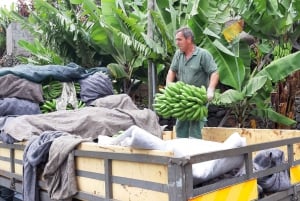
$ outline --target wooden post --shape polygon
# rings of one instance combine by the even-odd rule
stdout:
[[[155,93],[156,93],[157,77],[156,67],[155,66],[152,60],[148,60],[148,107],[149,109],[153,109],[153,106],[152,106]],[[148,21],[147,32],[147,36],[150,38],[148,39],[153,39],[153,23],[150,11],[155,9],[155,0],[148,0]]]

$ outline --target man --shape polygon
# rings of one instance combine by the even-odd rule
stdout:
[[[199,87],[203,84],[207,89],[207,94],[208,102],[212,100],[214,96],[214,92],[219,80],[219,75],[217,71],[217,66],[213,59],[212,55],[206,50],[196,46],[194,42],[194,36],[192,30],[186,27],[184,27],[177,30],[175,35],[176,43],[179,49],[176,52],[174,56],[169,70],[166,79],[166,84],[179,80],[184,82],[188,84],[194,85]],[[206,121],[181,121],[177,120],[176,125],[176,131],[177,137],[182,138],[202,138],[201,131]]]

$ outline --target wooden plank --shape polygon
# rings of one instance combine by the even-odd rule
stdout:
[[[159,165],[156,164],[131,162],[121,161],[112,161],[112,175],[117,176],[134,179],[159,183],[166,184],[168,183],[168,173],[167,166]]]
[[[24,151],[22,150],[15,150],[15,159],[22,160],[23,160],[23,155]]]
[[[127,185],[113,184],[113,198],[117,200],[144,201],[169,201],[169,197],[167,193],[163,193],[150,190],[133,187]]]
[[[162,139],[165,140],[169,140],[173,139],[173,135],[172,137],[173,133],[172,131],[164,131],[162,135]]]
[[[121,200],[142,201],[151,201],[155,200],[164,201],[169,201],[169,197],[167,193],[159,192],[154,191],[135,187],[126,185],[118,184],[115,183],[111,186],[113,186],[113,198],[117,200]],[[78,188],[79,190],[93,195],[100,196],[105,196],[105,188],[104,181],[82,177],[77,177]]]
[[[80,157],[76,157],[75,160],[75,165],[77,170],[82,170],[97,173],[104,173],[104,161],[102,159],[90,158]]]
[[[10,172],[11,170],[10,166],[10,162],[0,160],[0,168],[1,170]]]
[[[85,142],[80,144],[77,147],[78,150],[90,151],[109,152],[123,153],[134,154],[144,154],[148,155],[167,156],[173,156],[173,153],[171,152],[159,150],[152,150],[138,149],[134,149],[129,147],[117,146],[110,145],[104,146],[99,146],[97,143]]]
[[[202,130],[202,135],[203,139],[213,141],[222,142],[226,140],[229,136],[235,132],[238,132],[241,136],[246,138],[246,141],[248,145],[266,142],[276,141],[300,136],[300,131],[298,130],[273,129],[259,129],[239,128],[235,128],[213,127],[204,127]],[[294,147],[294,158],[298,160],[299,158],[300,160],[300,144],[296,144]],[[287,156],[287,151],[286,147],[278,147],[283,151],[284,151],[286,158]]]
[[[0,148],[0,156],[3,157],[9,157],[10,155],[10,150],[6,148]]]
[[[253,144],[265,142],[275,141],[277,140],[291,138],[300,136],[300,131],[298,130],[294,130],[272,129],[257,129],[235,128],[213,127],[204,127],[202,130],[202,135],[203,139],[208,140],[220,142],[222,142],[229,137],[232,133],[237,132],[241,135],[241,136],[246,137],[247,143],[248,144]]]
[[[129,162],[124,159],[124,161],[112,160],[112,175],[114,176],[151,182],[166,184],[168,183],[168,170],[166,165],[153,164],[149,163]],[[122,184],[112,183],[112,190],[113,198],[119,200],[145,201],[156,200],[168,201],[168,194],[131,186]],[[170,152],[155,150],[145,150],[133,149],[128,147],[112,146],[99,146],[94,143],[81,143],[77,148],[78,150],[91,151],[99,151],[111,153],[112,152],[117,153],[140,154],[164,156],[171,156],[174,155]],[[88,193],[99,196],[105,196],[105,182],[95,179],[77,176],[78,186],[79,190]],[[78,170],[104,174],[104,160],[102,159],[80,157],[76,157],[76,169]]]
[[[129,162],[125,160],[123,161],[112,161],[112,173],[114,176],[118,176],[122,177],[148,181],[166,184],[168,180],[167,175],[167,166],[155,164],[147,163]],[[78,150],[93,151],[115,152],[117,153],[140,154],[152,155],[167,156],[172,156],[174,153],[164,151],[156,150],[149,150],[133,149],[128,147],[114,146],[99,146],[94,143],[81,143],[77,148]],[[76,170],[82,170],[91,172],[100,173],[104,174],[104,161],[101,159],[80,157],[76,157]]]
[[[87,192],[87,193],[98,196],[105,196],[105,186],[104,181],[84,177],[76,176],[77,184],[79,191]]]

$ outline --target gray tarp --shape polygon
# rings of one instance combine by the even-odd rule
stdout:
[[[39,165],[44,164],[48,161],[48,155],[50,147],[54,139],[55,139],[66,133],[64,133],[59,131],[51,132],[46,131],[39,136],[33,136],[29,141],[26,146],[24,150],[23,159],[23,200],[26,201],[40,201],[39,197],[38,186],[36,185],[38,180],[37,176],[37,169]]]
[[[26,115],[39,114],[41,113],[40,108],[38,103],[35,103],[28,100],[15,98],[3,98],[5,99],[0,99],[0,116],[17,115]]]
[[[48,193],[51,199],[60,200],[73,200],[70,198],[78,192],[77,188],[74,157],[73,150],[78,144],[84,141],[88,141],[91,139],[83,139],[78,136],[70,135],[69,133],[58,131],[47,131],[38,136],[32,137],[24,149],[23,162],[23,201],[40,201],[39,197],[37,184],[38,176],[38,168],[45,166],[43,172],[43,176],[47,185]]]
[[[260,171],[275,167],[281,164],[282,164],[286,163],[284,158],[284,152],[281,150],[277,148],[270,148],[272,149],[263,150],[259,152],[258,152],[253,161],[253,164],[255,171]],[[258,184],[263,190],[263,192],[267,193],[271,193],[281,191],[288,189],[291,185],[289,177],[289,174],[287,170],[283,170],[283,171],[272,174],[264,177],[258,178]]]
[[[46,65],[40,66],[28,64],[24,65],[18,65],[12,68],[13,67],[4,67],[0,68],[0,76],[11,74],[15,75],[21,78],[24,78],[31,81],[38,83],[40,83],[46,80],[52,79],[57,80],[62,82],[66,82],[75,81],[86,77],[96,72],[104,70],[103,69],[103,67],[97,67],[89,69],[84,68],[74,63],[69,64],[65,66],[59,65]]]
[[[48,161],[44,169],[43,173],[43,177],[45,181],[47,186],[47,190],[51,200],[73,200],[72,197],[78,192],[77,186],[75,165],[74,150],[77,145],[85,141],[90,141],[87,139],[83,139],[78,136],[70,135],[64,135],[54,140],[49,150],[49,154]]]
[[[104,107],[109,109],[118,108],[130,109],[134,110],[138,110],[139,109],[133,102],[130,97],[126,94],[117,94],[115,95],[111,95],[101,98],[97,99],[90,104],[92,106],[100,107]]]
[[[7,74],[9,75],[0,76],[0,98],[16,98],[28,100],[33,102],[40,103],[44,101],[43,96],[42,85],[27,80],[11,74]]]
[[[63,131],[80,136],[84,138],[90,138],[97,139],[98,135],[112,136],[118,133],[119,131],[128,129],[131,125],[136,125],[151,133],[156,136],[161,137],[162,130],[159,124],[157,115],[151,109],[133,109],[130,102],[133,102],[128,98],[126,99],[127,95],[121,94],[128,102],[121,107],[117,107],[113,109],[102,107],[87,107],[76,110],[58,111],[46,114],[32,115],[24,115],[12,119],[3,126],[1,131],[1,135],[9,135],[18,141],[28,140],[33,135],[39,135],[44,131]],[[114,104],[114,99],[111,99],[113,105],[121,101],[116,94],[116,99]]]
[[[80,99],[88,105],[93,101],[99,98],[114,94],[113,87],[112,83],[109,77],[105,74],[101,72],[96,72],[95,74],[91,75],[86,78],[79,80],[80,88],[81,86],[80,95]]]

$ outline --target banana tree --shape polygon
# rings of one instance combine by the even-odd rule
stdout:
[[[129,1],[102,0],[101,5],[97,5],[94,0],[71,0],[71,3],[81,5],[84,12],[82,13],[84,16],[88,16],[89,26],[88,32],[91,37],[91,43],[93,47],[100,49],[106,54],[111,55],[115,62],[109,64],[108,67],[114,78],[118,81],[117,84],[121,83],[117,88],[118,92],[130,93],[132,86],[137,80],[141,81],[141,79],[135,76],[134,72],[143,67],[143,63],[147,58],[150,53],[148,48],[145,44],[147,39],[144,34],[146,27],[146,13],[144,6],[138,6]]]
[[[53,1],[33,0],[34,9],[30,13],[29,17],[24,17],[13,11],[8,14],[12,20],[21,23],[23,27],[29,31],[38,41],[35,41],[44,49],[49,49],[61,57],[64,64],[71,62],[74,62],[82,66],[89,67],[93,67],[109,58],[108,56],[104,55],[102,50],[100,48],[96,49],[90,45],[90,36],[87,31],[89,27],[88,21],[82,16],[82,11],[79,6],[72,5],[69,0],[63,1],[57,1],[54,3]],[[21,41],[20,45],[25,48],[28,48],[30,44]],[[36,55],[37,57],[41,56],[43,52],[39,52],[39,55]],[[45,59],[50,55],[44,54]],[[47,58],[44,62],[44,64],[48,62]],[[40,62],[38,58],[35,62]],[[36,54],[33,50],[33,55]],[[35,44],[31,44],[33,47]]]
[[[297,42],[299,38],[299,33],[296,28],[299,20],[299,5],[294,1],[260,1],[256,0],[252,1],[232,0],[228,2],[232,9],[231,11],[242,18],[246,25],[245,30],[257,38],[259,43],[251,44],[256,49],[255,54],[252,53],[252,66],[247,67],[245,63],[238,63],[234,65],[235,70],[231,72],[244,72],[240,69],[248,69],[245,74],[245,79],[242,74],[231,79],[228,78],[228,69],[226,74],[227,80],[221,77],[221,82],[233,87],[244,87],[247,85],[251,86],[249,80],[254,78],[256,85],[257,91],[247,98],[238,88],[233,88],[232,92],[227,91],[224,95],[227,97],[226,93],[230,93],[238,94],[243,101],[236,100],[236,104],[231,100],[230,104],[237,118],[239,126],[243,126],[246,118],[250,111],[254,115],[279,123],[290,126],[295,122],[285,117],[285,114],[281,115],[271,108],[270,93],[275,90],[278,85],[283,82],[287,76],[297,70],[297,66],[288,62],[282,65],[278,65],[274,60],[271,67],[276,73],[281,72],[276,76],[280,76],[280,80],[269,77],[266,80],[264,68],[271,66],[266,66],[272,58],[276,60],[291,53],[292,48],[286,48],[286,44],[291,44],[295,52],[299,46]],[[244,79],[249,84],[238,82],[239,78]],[[291,62],[298,57],[284,58]]]
[[[270,95],[273,88],[272,86],[294,72],[300,69],[298,62],[300,58],[300,51],[279,59],[272,62],[260,71],[253,71],[251,75],[247,75],[236,71],[236,68],[228,68],[220,70],[220,78],[225,77],[227,78],[220,81],[232,88],[225,91],[217,96],[213,103],[220,105],[224,105],[231,108],[237,118],[238,127],[243,127],[248,116],[250,114],[266,119],[286,125],[292,125],[296,123],[295,121],[287,117],[276,112],[270,104]],[[241,62],[238,67],[240,70],[246,72],[244,66]],[[236,81],[239,75],[242,82],[238,82]]]

